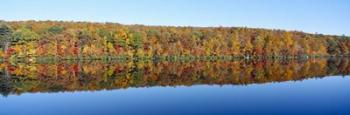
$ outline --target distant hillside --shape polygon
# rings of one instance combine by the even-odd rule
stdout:
[[[1,52],[0,53],[1,57],[8,58],[18,58],[29,57],[33,58],[40,57],[47,57],[67,59],[91,59],[113,59],[117,57],[132,58],[152,58],[156,57],[161,58],[206,58],[210,57],[229,58],[249,57],[256,58],[264,57],[275,58],[283,58],[333,56],[350,56],[350,37],[302,33],[304,32],[278,30],[258,29],[231,27],[183,27],[161,26],[125,25],[114,23],[99,23],[77,22],[47,21],[30,21],[8,22],[2,21],[0,25]]]

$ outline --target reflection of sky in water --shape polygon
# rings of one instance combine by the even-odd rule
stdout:
[[[189,87],[185,86],[169,87],[133,88],[106,91],[84,92],[48,93],[24,93],[19,96],[13,95],[6,97],[1,96],[0,101],[1,115],[8,114],[38,114],[36,113],[46,114],[121,114],[204,114],[272,114],[350,114],[350,101],[348,100],[350,96],[350,77],[333,76],[320,79],[310,79],[302,81],[291,81],[279,83],[255,84],[244,86],[235,86],[229,85],[219,86],[197,85]]]

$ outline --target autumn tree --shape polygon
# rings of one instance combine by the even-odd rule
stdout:
[[[236,56],[240,54],[240,41],[238,40],[238,36],[236,31],[232,32],[232,33],[230,37],[231,38],[229,42],[228,47],[230,47],[230,52],[233,54],[231,55],[236,55]]]
[[[256,36],[253,40],[253,48],[254,46],[253,51],[253,55],[258,56],[262,56],[264,52],[263,51],[265,50],[263,50],[265,43],[264,39],[262,39],[264,38],[260,36]]]
[[[154,59],[162,57],[194,57],[198,58],[205,57],[224,57],[228,56],[235,57],[244,57],[248,58],[253,57],[279,57],[284,58],[288,57],[327,56],[331,55],[336,56],[350,56],[350,38],[344,35],[342,36],[331,35],[313,34],[295,31],[260,29],[241,27],[184,27],[162,26],[125,25],[114,23],[99,23],[77,22],[38,21],[16,21],[12,22],[0,22],[0,37],[2,50],[13,49],[15,55],[26,56],[35,54],[42,57],[53,56],[63,58],[75,58],[79,57],[101,59],[100,57],[115,57],[119,56],[126,57],[146,57]]]
[[[289,32],[284,32],[283,34],[282,41],[284,45],[284,47],[282,49],[282,55],[291,56],[293,56],[295,52],[295,46],[294,41],[291,36]]]
[[[25,27],[21,27],[23,28],[18,29],[13,33],[12,37],[12,41],[13,41],[18,45],[22,45],[23,47],[24,48],[18,51],[21,51],[16,53],[23,54],[20,56],[26,56],[34,54],[35,51],[34,47],[35,41],[39,39],[39,35],[36,33]]]

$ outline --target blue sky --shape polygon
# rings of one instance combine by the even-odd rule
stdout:
[[[107,22],[116,22],[124,24],[164,25],[185,26],[228,26],[243,27],[266,28],[276,29],[297,30],[312,33],[334,34],[339,35],[350,35],[350,0],[1,0],[0,9],[0,19],[9,21],[16,20],[53,20]]]

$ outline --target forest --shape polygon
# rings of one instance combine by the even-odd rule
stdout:
[[[155,59],[175,60],[180,59],[199,59],[204,60],[211,59],[256,58],[297,58],[320,57],[339,57],[350,56],[350,37],[343,35],[342,36],[304,33],[300,31],[287,31],[275,29],[250,28],[242,27],[186,27],[164,26],[126,25],[115,23],[69,22],[68,21],[0,21],[0,57],[4,60],[27,59],[33,60],[46,59],[65,59],[69,60],[84,59],[100,59],[105,60],[122,59],[126,60]]]

